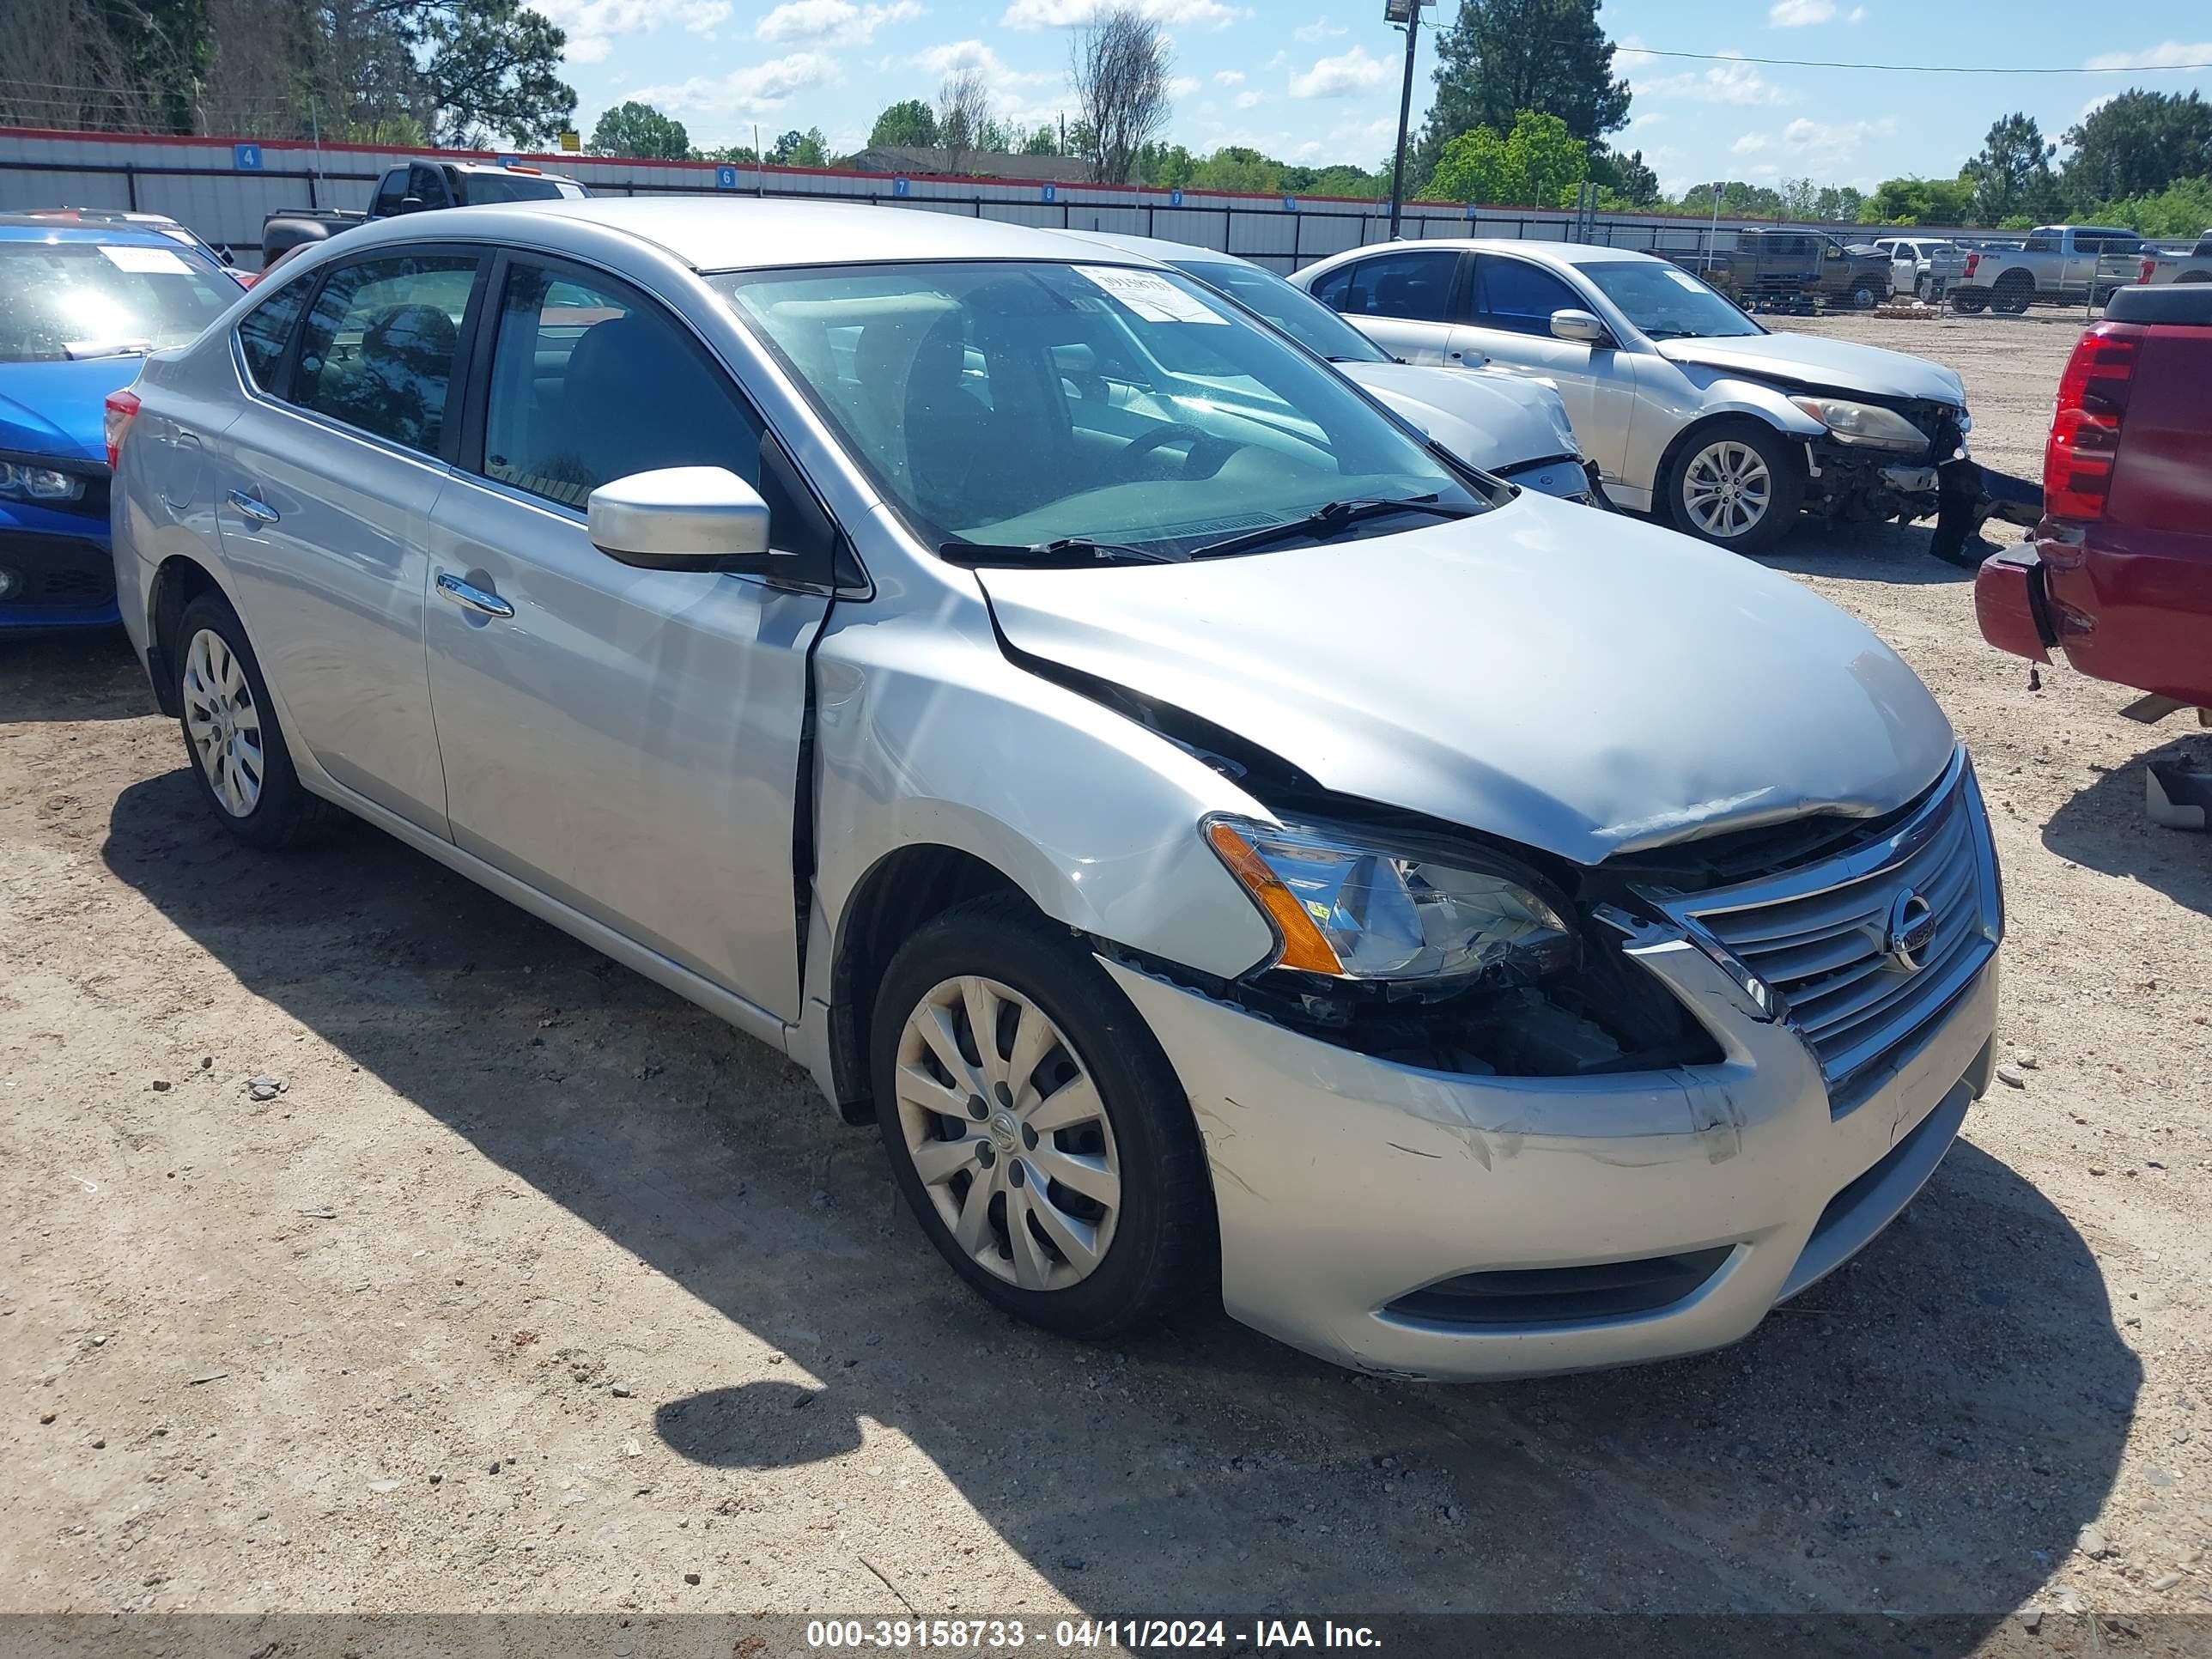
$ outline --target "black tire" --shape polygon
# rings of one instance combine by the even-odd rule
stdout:
[[[298,779],[260,670],[240,619],[220,593],[210,592],[195,598],[183,611],[170,658],[176,676],[180,731],[190,770],[203,798],[219,822],[240,839],[259,848],[274,850],[304,845],[325,835],[345,818],[341,811],[307,792]],[[193,674],[193,645],[203,631],[218,638],[242,672],[256,724],[261,761],[258,789],[242,814],[219,794],[193,734],[194,705],[185,689]]]
[[[1697,429],[1682,441],[1666,471],[1662,501],[1668,519],[1679,531],[1738,553],[1750,554],[1765,551],[1779,542],[1793,526],[1801,507],[1807,480],[1801,445],[1759,421],[1745,416],[1717,421]],[[1688,507],[1686,493],[1691,469],[1697,458],[1711,446],[1726,441],[1738,442],[1756,453],[1772,482],[1765,514],[1747,529],[1732,537],[1708,532],[1698,524]]]
[[[1187,1098],[1166,1057],[1132,1005],[1071,933],[1051,924],[1019,896],[1002,894],[969,902],[926,923],[895,955],[878,988],[871,1035],[871,1066],[878,1121],[895,1180],[926,1234],[962,1279],[1006,1313],[1072,1338],[1096,1342],[1153,1323],[1197,1294],[1218,1294],[1218,1230],[1202,1145]],[[967,975],[988,978],[1030,1002],[1049,1019],[1095,1084],[1119,1158],[1121,1192],[1113,1231],[1099,1264],[1085,1276],[1057,1289],[1029,1290],[1000,1277],[961,1248],[917,1172],[902,1125],[896,1087],[901,1042],[908,1018],[937,987]],[[1004,1211],[994,1211],[993,1251],[1006,1244]],[[1022,1154],[1013,1151],[1006,1156],[1010,1181]]]
[[[1855,308],[1863,309],[1873,308],[1878,302],[1878,297],[1870,287],[1862,286],[1854,290],[1851,298]]]
[[[2002,281],[1993,291],[1990,304],[1992,310],[2004,315],[2021,315],[2027,312],[2034,297],[2035,290],[2032,281]]]
[[[1985,294],[1978,291],[1972,292],[1960,290],[1954,292],[1952,297],[1953,309],[1962,314],[1978,314],[1985,309],[1988,301]]]

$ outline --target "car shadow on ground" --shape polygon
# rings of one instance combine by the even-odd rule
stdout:
[[[2131,763],[2105,772],[2058,807],[2041,835],[2045,846],[2058,856],[2108,874],[2133,878],[2199,915],[2212,915],[2212,833],[2178,830],[2153,823],[2146,810],[2145,769],[2151,763],[2171,763],[2197,770],[2212,770],[2212,734],[2190,732],[2150,750]]]
[[[101,629],[0,631],[0,721],[62,721],[131,718],[155,711],[152,690],[120,625]]]
[[[1809,577],[1911,586],[1971,584],[1975,570],[1941,561],[1927,550],[1932,531],[1932,523],[1860,522],[1836,521],[1822,524],[1806,520],[1775,550],[1758,558],[1768,568]],[[1991,526],[1992,536],[1969,549],[1982,556],[2011,538],[2002,526]]]
[[[127,787],[114,805],[104,857],[113,872],[229,970],[428,1115],[729,1321],[733,1351],[780,1350],[793,1373],[653,1401],[665,1445],[708,1469],[763,1470],[841,1457],[878,1423],[911,1440],[1000,1537],[1073,1604],[1096,1613],[1526,1610],[1725,1612],[1891,1609],[1972,1615],[1962,1634],[1920,1649],[1956,1654],[2038,1591],[2114,1482],[2141,1378],[2085,1242],[2028,1182],[1962,1141],[1903,1221],[1861,1257],[1726,1352],[1659,1366],[1496,1387],[1419,1388],[1334,1371],[1201,1310],[1114,1352],[1077,1347],[1002,1319],[960,1287],[899,1207],[874,1134],[843,1127],[781,1058],[377,832],[356,828],[322,848],[274,858],[237,847],[205,814],[181,769]]]

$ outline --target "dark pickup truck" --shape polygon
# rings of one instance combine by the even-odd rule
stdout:
[[[421,161],[390,168],[379,181],[368,211],[287,209],[270,213],[264,220],[262,241],[264,273],[297,247],[322,241],[355,225],[413,212],[491,203],[586,197],[591,193],[577,181],[529,167]]]
[[[2030,541],[1993,555],[1979,567],[1974,591],[1982,635],[2000,649],[2041,662],[2057,647],[2075,671],[2151,694],[2129,712],[2147,720],[2193,706],[2212,724],[2212,284],[2121,288],[2110,298],[2103,320],[2084,331],[2063,375],[2045,455],[2043,517]],[[2177,805],[2185,780],[2152,768],[2153,811]]]
[[[1832,234],[1820,231],[1779,229],[1741,232],[1733,250],[1691,252],[1665,252],[1662,255],[1702,277],[1741,306],[1820,301],[1830,306],[1866,308],[1890,297],[1893,287],[1892,260],[1888,252],[1869,245],[1847,245]]]

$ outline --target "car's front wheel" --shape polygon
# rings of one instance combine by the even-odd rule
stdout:
[[[219,594],[208,592],[188,604],[179,623],[175,662],[182,737],[200,792],[227,829],[251,843],[268,849],[299,844],[326,830],[341,815],[301,785],[270,700],[264,680],[237,614]]]
[[[1763,423],[1745,418],[1718,422],[1693,435],[1677,456],[1667,476],[1666,501],[1676,528],[1738,552],[1765,551],[1786,533],[1800,508],[1806,477],[1796,444]]]
[[[1167,1059],[1133,1007],[1079,942],[1016,897],[972,901],[926,924],[894,957],[878,995],[872,1026],[872,1076],[878,1119],[896,1183],[932,1242],[964,1280],[1001,1310],[1072,1337],[1100,1340],[1153,1322],[1194,1293],[1218,1285],[1216,1228],[1201,1146],[1187,1100]]]

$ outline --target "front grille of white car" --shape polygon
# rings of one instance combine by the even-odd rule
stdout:
[[[1778,992],[1788,1018],[1814,1049],[1838,1115],[1853,1107],[1918,1046],[1919,1036],[1967,988],[1995,952],[2002,918],[1994,854],[1978,792],[1962,750],[1944,778],[1913,813],[1869,844],[1778,877],[1672,899],[1668,907]],[[1925,902],[1928,936],[1900,951],[1899,933],[1917,932],[1917,908],[1900,920],[1899,902],[1913,894]]]

